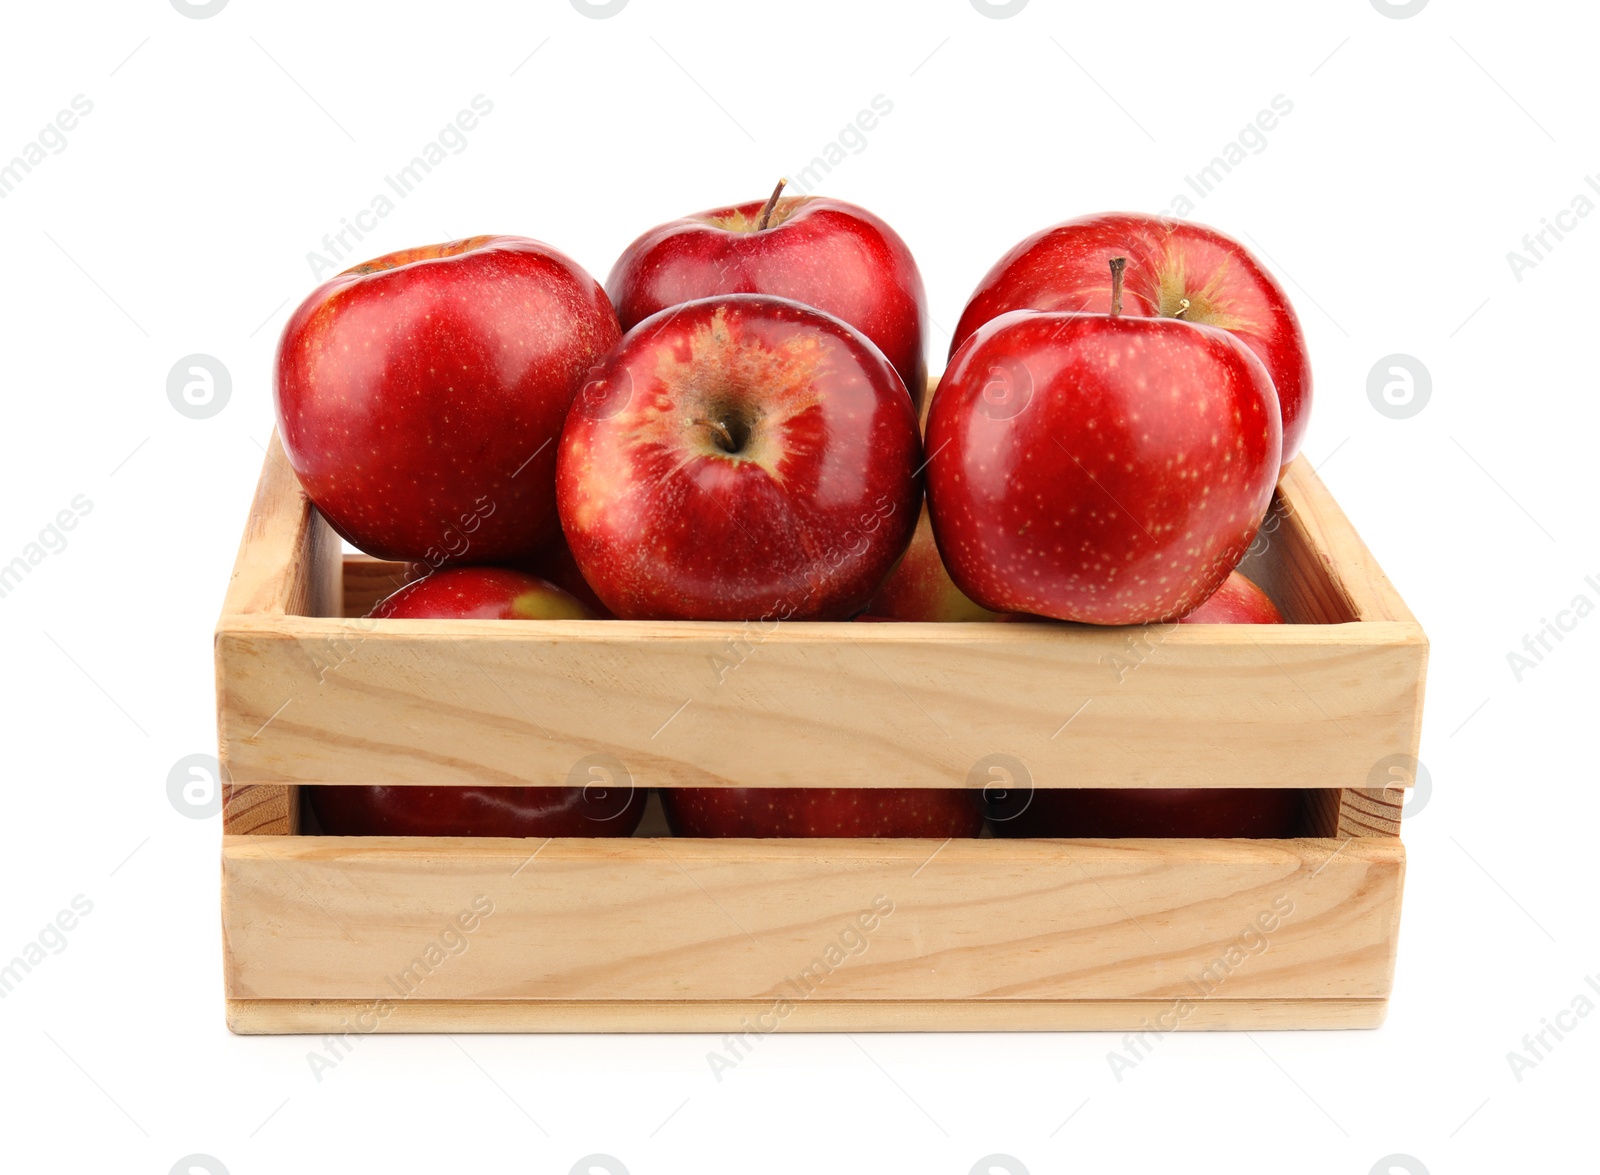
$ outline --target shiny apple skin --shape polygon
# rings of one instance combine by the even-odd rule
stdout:
[[[647,789],[628,787],[522,787],[337,785],[309,787],[310,802],[324,833],[331,835],[562,837],[631,836],[641,822],[647,799]],[[589,613],[576,599],[545,581],[520,572],[498,568],[468,567],[441,570],[407,584],[373,608],[372,619],[582,619]]]
[[[1266,366],[1278,394],[1283,434],[1282,463],[1285,467],[1299,451],[1308,425],[1312,398],[1312,375],[1304,334],[1286,291],[1245,246],[1216,230],[1193,222],[1132,213],[1109,213],[1069,221],[1035,233],[1007,252],[980,282],[958,321],[951,347],[951,354],[980,326],[1002,314],[1019,309],[1106,313],[1110,305],[1109,260],[1115,257],[1127,257],[1123,313],[1132,316],[1170,316],[1178,310],[1180,297],[1192,299],[1186,319],[1229,330],[1249,346]]]
[[[1233,623],[1280,624],[1286,623],[1280,612],[1265,592],[1236,569],[1213,594],[1193,611],[1183,617],[1179,623],[1229,624]]]
[[[927,838],[976,837],[984,826],[981,793],[964,789],[875,788],[864,789],[792,788],[752,789],[736,788],[663,788],[660,793],[669,828],[678,837],[910,837]]]
[[[559,532],[554,499],[555,446],[567,410],[588,371],[621,337],[615,316],[601,286],[576,263],[546,244],[499,235],[401,251],[351,269],[316,289],[291,316],[278,346],[275,382],[278,423],[290,464],[313,502],[338,533],[368,554],[430,566],[508,561],[535,552]]]
[[[1012,838],[1035,837],[1068,838],[1184,837],[1207,838],[1283,838],[1298,835],[1301,823],[1302,798],[1301,789],[1249,788],[1194,789],[1133,788],[1117,789],[1038,788],[991,797],[987,805],[990,825],[997,836]]]
[[[444,568],[406,584],[374,606],[369,616],[376,619],[436,618],[518,620],[523,619],[591,619],[596,617],[583,603],[551,582],[519,571],[485,567]]]
[[[920,272],[907,245],[886,222],[857,205],[826,197],[781,197],[767,229],[753,232],[766,200],[713,209],[649,229],[622,252],[605,284],[625,331],[664,308],[715,295],[752,293],[791,298],[844,319],[871,340],[895,367],[910,394],[920,403],[926,389],[926,296]]]
[[[1148,623],[1182,617],[1210,595],[1243,557],[1263,520],[1279,471],[1281,432],[1273,384],[1257,357],[1227,332],[1171,319],[1020,311],[981,326],[958,351],[935,392],[927,428],[927,500],[938,547],[955,585],[983,608],[1103,625]]]
[[[842,321],[792,301],[750,294],[702,300],[665,311],[633,328],[573,405],[558,453],[557,494],[565,538],[584,578],[610,611],[622,619],[843,620],[861,609],[905,550],[916,522],[921,445],[913,406],[898,375],[871,343]],[[736,452],[725,451],[714,423],[745,438]]]

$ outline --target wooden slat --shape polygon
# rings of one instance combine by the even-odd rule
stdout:
[[[779,1020],[770,1001],[537,1001],[405,1000],[379,1006],[367,1001],[228,1000],[228,1027],[237,1034],[316,1034],[362,1032],[507,1033],[750,1033],[750,1026],[778,1025],[775,1031],[850,1032],[1146,1031],[1172,1024],[1179,1030],[1374,1029],[1383,1023],[1389,1001],[1381,999],[1212,1000],[1196,1001],[1181,1018],[1170,1001],[1132,1000],[1014,1001],[807,1001]]]
[[[799,987],[831,946],[851,947],[861,912],[892,903],[860,948],[812,985],[811,995],[830,1000],[1096,1000],[1197,998],[1196,979],[1232,946],[1241,954],[1211,995],[1229,999],[1383,999],[1390,990],[1404,861],[1399,840],[1184,841],[650,840],[508,840],[229,836],[223,846],[225,975],[231,999],[379,999],[405,991],[424,999],[773,1000]],[[463,912],[493,904],[460,951],[394,985]],[[1252,955],[1253,924],[1286,914]]]
[[[1363,783],[1378,758],[1414,746],[1415,704],[1424,649],[1415,626],[1395,623],[1308,627],[1199,626],[1171,631],[1119,682],[1114,659],[1131,657],[1124,631],[1023,625],[789,625],[746,650],[743,662],[718,679],[718,658],[737,657],[728,626],[707,623],[423,621],[237,620],[219,638],[222,745],[235,782],[560,784],[578,758],[599,752],[615,755],[644,786],[966,786],[975,762],[996,751],[1021,759],[1037,786],[1326,786],[1332,781]]]
[[[223,824],[225,832],[288,836],[298,831],[299,796],[293,787],[270,782],[253,783],[232,777],[228,740],[221,735],[229,720],[224,703],[228,667],[219,650],[231,616],[243,614],[278,617],[327,617],[341,614],[344,588],[340,540],[306,498],[288,463],[278,435],[274,431],[236,560],[218,629],[217,675],[219,756],[225,774],[234,780],[224,791]]]

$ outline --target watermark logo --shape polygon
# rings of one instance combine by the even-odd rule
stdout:
[[[721,1050],[714,1049],[705,1054],[709,1071],[719,1084],[724,1080],[723,1074],[734,1069],[754,1052],[755,1046],[779,1029],[803,1002],[822,990],[828,979],[851,960],[865,953],[870,945],[870,938],[895,911],[895,902],[881,893],[875,897],[871,906],[863,909],[813,957],[805,967],[779,982],[767,1007],[741,1019],[740,1030],[723,1036]]]
[[[570,1169],[569,1175],[629,1175],[627,1167],[616,1156],[600,1153],[596,1153],[578,1159]],[[581,0],[573,0],[575,6],[581,6]],[[621,4],[616,5],[619,9]]]
[[[179,414],[194,420],[206,419],[217,415],[224,409],[231,395],[231,375],[223,363],[215,357],[200,352],[182,358],[173,365],[167,377],[167,397]]]
[[[844,162],[849,155],[858,155],[865,151],[870,142],[867,137],[894,109],[894,102],[880,92],[870,100],[869,108],[860,110],[805,166],[790,172],[788,185],[790,193],[802,195],[812,192],[832,170]]]
[[[1521,652],[1514,649],[1507,653],[1507,662],[1516,682],[1520,684],[1528,673],[1542,665],[1547,657],[1571,634],[1586,617],[1595,611],[1594,599],[1584,590],[1573,595],[1567,607],[1557,611],[1553,620],[1547,617],[1540,617],[1540,626],[1535,632],[1524,635]],[[1600,579],[1591,574],[1584,579],[1585,587],[1600,597]]]
[[[990,368],[979,395],[977,410],[991,419],[1002,421],[1013,419],[1025,410],[1033,398],[1034,384],[1029,368],[1019,360],[995,365]]]
[[[1409,1155],[1397,1153],[1380,1158],[1372,1167],[1368,1175],[1429,1175],[1428,1170],[1419,1159]]]
[[[80,120],[94,110],[94,103],[80,92],[71,99],[70,109],[61,109],[53,120],[45,125],[37,135],[8,160],[0,155],[0,199],[6,198],[37,167],[42,165],[49,157],[63,153],[69,144],[68,133],[76,129]]]
[[[586,818],[602,822],[620,817],[627,811],[635,792],[634,781],[626,766],[614,756],[604,753],[593,753],[577,761],[570,770],[567,779],[567,787],[581,791]]]
[[[0,955],[0,1000],[8,997],[20,983],[49,957],[63,953],[69,944],[67,935],[76,929],[81,919],[93,911],[94,903],[83,894],[77,894],[71,900],[68,908],[63,908],[7,962]]]
[[[1294,102],[1281,92],[1271,99],[1269,106],[1258,111],[1254,118],[1205,165],[1194,174],[1184,176],[1184,183],[1194,196],[1181,191],[1173,197],[1167,210],[1168,216],[1185,217],[1193,214],[1198,200],[1202,200],[1214,191],[1221,182],[1252,155],[1261,155],[1270,145],[1269,134],[1278,128],[1280,121],[1294,111]]]
[[[341,1030],[322,1037],[322,1048],[309,1051],[305,1057],[312,1075],[320,1085],[326,1072],[333,1070],[351,1055],[357,1043],[379,1030],[400,1004],[417,996],[426,982],[452,959],[466,953],[470,946],[470,937],[496,909],[493,900],[481,894],[448,921],[398,973],[385,977],[389,988],[395,992],[395,998],[383,997],[367,1002],[356,1012],[340,1021]]]
[[[1010,0],[1004,3],[998,3],[993,0],[970,0],[974,10],[986,17],[997,20],[1008,19],[1017,15],[1027,6],[1028,0]]]
[[[167,794],[173,809],[182,815],[197,820],[206,819],[218,814],[222,809],[223,771],[217,757],[198,752],[181,758],[170,769],[167,781]]]
[[[1541,228],[1524,235],[1521,242],[1522,250],[1509,250],[1506,258],[1513,278],[1519,283],[1523,281],[1526,271],[1536,268],[1565,240],[1567,234],[1574,232],[1579,226],[1581,221],[1594,212],[1596,205],[1590,194],[1580,191],[1569,200],[1569,207],[1558,210],[1551,217],[1541,217]],[[1584,182],[1593,193],[1600,197],[1600,175],[1591,174],[1584,176]]]
[[[181,1158],[171,1167],[169,1175],[229,1175],[227,1167],[218,1159],[207,1154],[196,1153]],[[220,9],[221,3],[213,6]],[[175,7],[180,0],[174,0]]]
[[[36,539],[24,545],[20,553],[0,565],[0,598],[9,597],[32,572],[50,556],[60,554],[69,545],[66,533],[75,529],[81,519],[92,511],[94,504],[85,495],[79,494],[38,532]]]
[[[1414,417],[1425,408],[1431,396],[1432,386],[1430,372],[1418,358],[1402,353],[1395,353],[1378,360],[1370,370],[1367,381],[1368,399],[1381,415],[1397,420]]]
[[[970,1169],[969,1175],[1022,1175],[1030,1175],[1027,1168],[1018,1158],[1005,1154],[997,1153],[980,1158]]]
[[[1378,759],[1369,772],[1367,786],[1368,790],[1407,789],[1401,814],[1407,819],[1415,817],[1426,807],[1432,795],[1433,787],[1430,773],[1417,757],[1404,753],[1394,753]]]
[[[1397,3],[1392,0],[1371,0],[1372,7],[1380,14],[1391,19],[1401,20],[1410,18],[1418,14],[1426,7],[1429,0],[1410,0],[1404,3]]]
[[[1595,999],[1600,999],[1600,973],[1583,976],[1583,981],[1589,992],[1580,991],[1571,997],[1567,1006],[1560,1009],[1551,1016],[1541,1017],[1541,1029],[1524,1035],[1521,1042],[1522,1049],[1509,1050],[1507,1060],[1511,1072],[1517,1083],[1522,1083],[1525,1073],[1548,1059],[1557,1046],[1597,1009]]]
[[[195,3],[190,0],[170,0],[173,9],[183,16],[197,20],[207,19],[218,14],[227,6],[228,0],[209,0],[205,3]]]
[[[1011,755],[997,752],[982,757],[974,763],[968,774],[967,785],[969,789],[981,791],[984,808],[991,822],[1005,822],[1016,818],[1023,814],[1031,804],[1034,795],[1031,773],[1023,762]]]
[[[306,259],[314,280],[320,281],[339,272],[357,253],[356,246],[379,228],[379,222],[392,214],[400,201],[412,196],[421,184],[450,157],[462,154],[471,143],[469,137],[494,110],[494,102],[481,92],[471,98],[468,108],[462,108],[404,165],[382,179],[383,186],[369,200],[367,206],[341,219],[341,229],[324,235],[320,248],[308,251]]]
[[[634,387],[631,372],[625,366],[611,371],[604,364],[591,367],[576,400],[574,409],[582,418],[595,421],[608,420],[620,414],[632,400]]]

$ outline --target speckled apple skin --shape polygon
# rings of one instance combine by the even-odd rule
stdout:
[[[977,836],[983,827],[982,793],[963,789],[875,788],[865,789],[795,788],[682,788],[660,790],[668,826],[677,837],[907,837],[940,838]]]
[[[1236,569],[1214,593],[1191,612],[1181,619],[1180,623],[1235,624],[1285,624],[1280,612],[1263,590]]]
[[[441,618],[456,619],[595,619],[590,609],[559,586],[535,576],[510,569],[481,567],[446,568],[406,584],[376,604],[368,615],[375,619]]]
[[[1312,395],[1312,374],[1303,331],[1285,290],[1245,246],[1214,229],[1187,221],[1130,213],[1110,213],[1069,221],[1035,233],[1008,251],[982,279],[960,317],[951,344],[952,355],[978,327],[1004,313],[1020,309],[1108,313],[1110,306],[1110,259],[1127,258],[1123,314],[1136,317],[1172,316],[1189,297],[1188,320],[1229,330],[1248,345],[1265,364],[1278,394],[1283,434],[1282,465],[1297,455],[1308,425]]]
[[[649,229],[623,251],[605,283],[625,331],[664,308],[713,295],[755,293],[791,298],[830,313],[856,327],[885,354],[918,404],[925,395],[927,373],[924,346],[927,313],[924,283],[908,246],[890,226],[871,212],[845,201],[823,197],[780,198],[768,229],[754,233],[765,200],[710,210]]]
[[[278,347],[275,382],[278,423],[289,462],[307,493],[336,531],[369,555],[429,565],[498,562],[529,555],[558,534],[554,497],[555,448],[566,412],[589,368],[619,340],[620,330],[602,287],[577,264],[546,244],[515,237],[483,237],[390,254],[334,278],[312,293],[290,318]]]
[[[1281,429],[1272,381],[1256,355],[1226,332],[1170,319],[1022,311],[1003,316],[980,328],[957,353],[935,392],[926,431],[928,506],[938,547],[957,587],[986,609],[1104,625],[1147,623],[1180,618],[1213,593],[1245,554],[1264,517],[1280,467]]]
[[[898,375],[868,339],[838,319],[786,299],[744,295],[703,300],[666,310],[631,330],[597,377],[585,386],[567,419],[558,456],[557,491],[563,530],[582,575],[609,610],[623,619],[802,620],[848,619],[866,603],[909,543],[920,498],[921,446],[914,409]],[[700,421],[723,416],[729,407],[752,420],[750,443],[740,455],[720,452]]]

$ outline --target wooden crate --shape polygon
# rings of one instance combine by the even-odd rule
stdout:
[[[770,631],[726,623],[389,621],[354,620],[400,582],[400,566],[348,554],[303,494],[273,439],[215,638],[220,752],[225,774],[222,886],[228,1023],[235,1032],[947,1030],[1375,1027],[1391,992],[1405,859],[1398,828],[1404,779],[1384,765],[1418,749],[1427,638],[1302,457],[1287,470],[1247,570],[1285,610],[1289,626],[1157,626],[1142,630],[1030,625],[785,623]],[[1305,836],[1286,840],[699,840],[670,838],[655,812],[631,839],[356,838],[300,835],[300,788],[320,783],[560,785],[584,755],[615,755],[639,786],[967,786],[974,763],[998,751],[1022,761],[1037,787],[1286,786],[1305,789]]]

